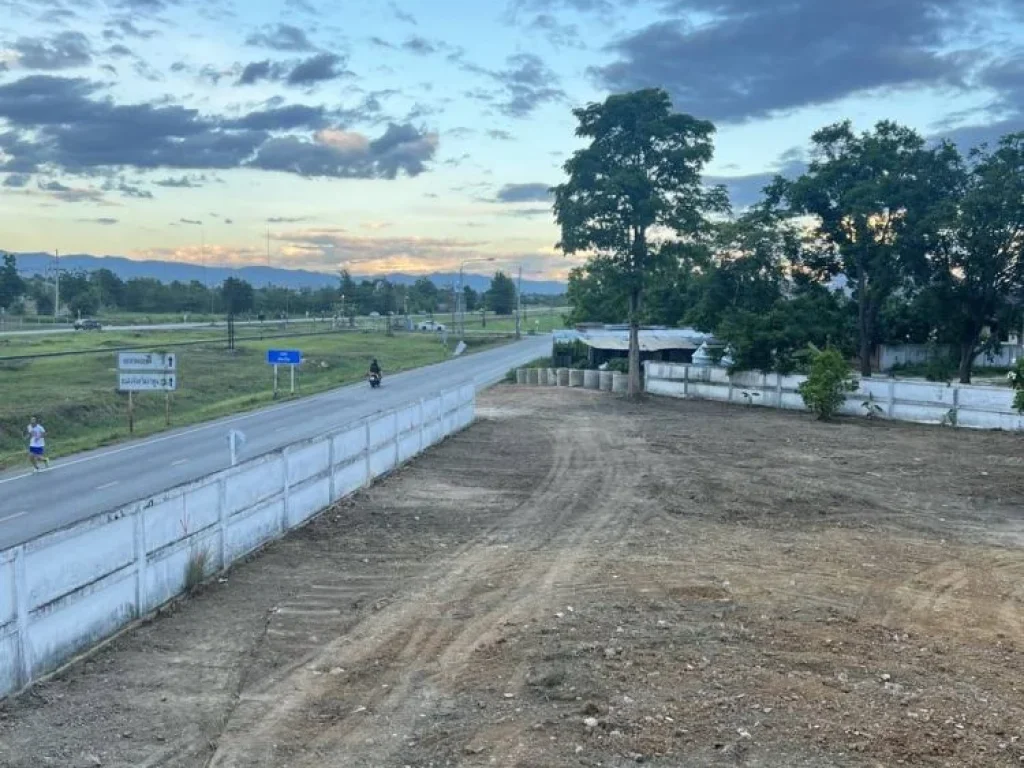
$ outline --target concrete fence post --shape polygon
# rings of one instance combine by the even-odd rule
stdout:
[[[611,392],[613,388],[613,371],[599,371],[599,389],[602,391]]]
[[[137,507],[133,512],[133,548],[134,558],[136,618],[143,616],[146,611],[146,586],[147,550],[145,533],[144,512]]]
[[[538,369],[534,368],[529,368],[527,371],[528,380],[528,384],[533,385],[537,385],[539,382],[539,373]]]
[[[888,384],[888,394],[887,415],[890,420],[894,417],[896,398],[896,379],[891,377]]]
[[[226,570],[228,566],[227,543],[227,505],[226,501],[227,493],[227,485],[226,478],[223,476],[217,480],[218,527],[220,543],[220,570]]]
[[[14,594],[17,640],[17,653],[18,672],[17,676],[19,687],[26,685],[32,681],[32,650],[29,643],[29,608],[25,560],[25,545],[21,545],[14,550],[13,568],[14,572]]]
[[[421,397],[418,402],[419,441],[419,452],[424,451],[427,447],[426,442],[425,431],[424,398]]]
[[[336,499],[335,464],[335,438],[338,433],[332,433],[327,436],[328,446],[328,464],[329,486],[329,498],[332,504]]]
[[[959,395],[960,389],[958,385],[953,385],[953,401],[952,408],[954,416],[952,423],[954,427],[959,427]]]
[[[569,387],[583,387],[584,381],[584,372],[580,369],[570,369],[569,374]]]
[[[616,393],[624,393],[628,392],[628,386],[629,378],[628,374],[617,372],[612,372],[612,391]]]
[[[364,487],[369,487],[373,480],[371,468],[371,441],[370,418],[367,418],[364,422],[364,464],[365,472]],[[441,409],[443,412],[443,404]]]
[[[282,450],[283,470],[283,502],[280,523],[282,532],[286,532],[288,527],[290,500],[289,465],[289,450],[287,447]]]
[[[557,371],[557,386],[564,387],[569,386],[569,370],[566,368],[558,368]]]
[[[783,405],[783,399],[782,376],[780,373],[776,373],[776,407],[781,409]]]
[[[557,386],[558,382],[557,369],[553,368],[547,368],[547,384],[550,386]]]
[[[400,457],[400,446],[399,423],[398,410],[392,411],[394,451],[394,468],[399,467]]]
[[[592,390],[596,390],[599,389],[600,380],[599,371],[589,369],[584,371],[584,388]]]
[[[527,384],[527,370],[523,368],[516,369],[516,381],[517,385],[523,385]]]

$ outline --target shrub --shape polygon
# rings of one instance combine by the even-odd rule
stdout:
[[[812,360],[808,377],[799,387],[799,392],[808,408],[818,416],[819,420],[828,420],[838,412],[845,399],[845,393],[855,391],[858,385],[856,381],[851,375],[847,361],[838,350],[830,348],[816,353]]]
[[[192,552],[186,565],[185,580],[185,588],[188,593],[194,593],[202,583],[204,579],[208,560],[208,552],[204,549],[199,549]]]
[[[629,373],[629,363],[628,358],[615,357],[607,361],[607,366],[606,370],[622,373]]]
[[[1017,359],[1014,368],[1009,371],[1007,375],[1011,385],[1015,391],[1013,406],[1019,413],[1024,413],[1024,357]]]

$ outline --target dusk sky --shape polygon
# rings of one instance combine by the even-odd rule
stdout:
[[[862,129],[885,117],[904,122],[926,134],[971,144],[1024,128],[1024,2],[1017,0],[511,0],[509,4],[464,0],[348,0],[0,0],[0,248],[199,261],[204,243],[210,264],[265,264],[268,229],[272,265],[330,271],[346,265],[355,273],[451,270],[470,257],[493,257],[498,261],[467,268],[481,273],[523,262],[525,277],[561,277],[575,262],[559,257],[546,187],[562,181],[561,163],[577,146],[571,109],[616,91],[657,85],[668,89],[676,107],[718,125],[712,180],[729,182],[737,206],[749,202],[773,172],[797,170],[813,130],[848,116]]]

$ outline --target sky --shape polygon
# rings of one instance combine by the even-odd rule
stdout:
[[[0,0],[0,248],[204,262],[224,266],[255,264],[363,274],[465,270],[483,273],[522,266],[524,277],[561,278],[580,260],[559,254],[548,188],[564,180],[562,164],[579,145],[572,110],[616,92],[655,86],[668,90],[676,109],[716,123],[716,156],[707,181],[727,184],[737,208],[750,203],[775,173],[799,173],[813,130],[848,117],[859,130],[892,118],[932,139],[949,138],[966,147],[1024,128],[1024,1],[1011,0],[347,0]]]

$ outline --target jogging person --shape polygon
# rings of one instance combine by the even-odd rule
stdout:
[[[39,465],[40,461],[44,462],[46,467],[49,467],[49,460],[45,455],[45,438],[46,430],[33,415],[27,428],[28,445],[29,457],[35,472],[40,471]]]

